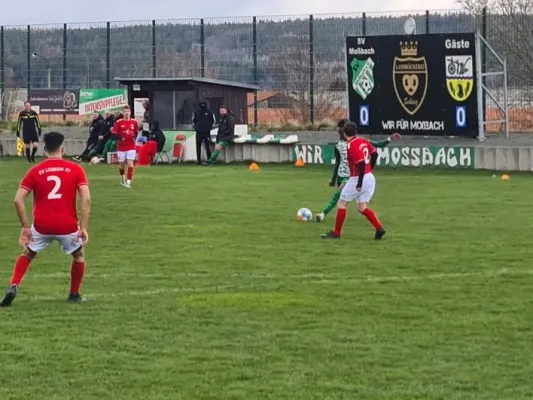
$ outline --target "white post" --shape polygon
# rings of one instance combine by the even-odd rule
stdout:
[[[504,80],[504,101],[505,123],[505,136],[509,138],[509,115],[508,96],[507,75],[507,63],[506,59],[503,60]]]
[[[477,103],[478,115],[478,140],[481,141],[485,140],[484,123],[485,118],[483,110],[483,96],[485,96],[483,85],[482,71],[481,48],[482,43],[481,42],[479,30],[476,34],[475,50],[476,58],[476,80],[478,104]]]

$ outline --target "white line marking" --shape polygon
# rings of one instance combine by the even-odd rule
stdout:
[[[101,274],[95,273],[88,275],[89,279],[105,279],[127,277],[149,279],[163,279],[167,280],[172,277],[185,278],[207,278],[211,279],[222,278],[239,278],[262,279],[309,279],[323,281],[335,281],[342,280],[356,283],[375,282],[387,282],[427,280],[436,280],[452,278],[457,278],[477,276],[482,277],[495,277],[503,275],[533,275],[533,269],[517,269],[503,268],[498,270],[428,274],[405,276],[400,275],[396,276],[376,276],[358,277],[318,273],[283,275],[284,274],[236,273],[217,274],[209,273],[189,273],[168,271],[167,273],[125,273],[121,272],[116,274]],[[34,274],[28,275],[37,278],[69,278],[68,272],[60,273]]]
[[[339,281],[357,283],[375,283],[432,280],[440,280],[454,278],[462,278],[475,276],[480,277],[490,278],[507,275],[510,276],[533,275],[533,269],[515,269],[503,268],[498,270],[458,273],[445,273],[408,276],[394,276],[353,278],[348,278],[341,276],[318,274],[286,275],[252,274],[208,274],[186,273],[172,274],[172,276],[203,277],[215,278],[220,277],[243,278],[276,279],[316,279],[315,283],[321,283],[332,284]],[[248,286],[236,285],[222,285],[199,288],[161,288],[150,290],[96,293],[92,293],[86,296],[88,300],[100,298],[111,298],[145,296],[174,293],[209,293],[221,291],[246,291],[250,289]],[[28,300],[36,301],[43,300],[47,300],[51,301],[60,300],[61,296],[24,295],[23,290],[21,296]],[[162,274],[130,274],[105,275],[107,277],[120,277],[129,276],[141,278],[151,277],[160,278],[168,278],[168,275]],[[59,274],[48,274],[32,275],[35,277],[63,277],[68,278],[68,274]],[[279,289],[279,285],[273,285],[268,288],[264,287],[261,289]],[[95,278],[102,277],[103,275],[95,275]]]
[[[147,296],[172,293],[208,293],[227,290],[225,289],[246,289],[242,287],[236,287],[232,285],[227,285],[225,286],[217,286],[202,288],[161,288],[152,290],[138,291],[115,292],[99,293],[94,293],[84,296],[89,300],[100,298],[134,297],[137,296]],[[34,296],[30,295],[26,295],[22,292],[20,295],[21,299],[24,295],[24,299],[33,300],[43,300],[47,301],[60,300],[61,296],[44,296],[38,295]]]

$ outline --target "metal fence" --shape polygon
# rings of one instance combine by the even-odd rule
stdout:
[[[346,113],[346,88],[345,39],[347,35],[403,34],[403,22],[411,15],[417,22],[417,33],[444,33],[481,31],[498,51],[506,51],[505,44],[499,36],[502,31],[491,29],[505,17],[484,14],[474,15],[457,10],[398,13],[364,13],[275,17],[250,17],[174,20],[166,20],[23,26],[4,26],[0,28],[0,88],[4,94],[4,105],[11,90],[10,101],[20,102],[22,95],[13,95],[13,91],[36,89],[108,88],[117,87],[114,77],[158,77],[199,76],[261,85],[262,90],[250,96],[251,122],[260,125],[282,125],[290,123],[301,126],[328,123]],[[533,107],[532,75],[512,63],[516,60],[511,58],[509,80],[512,91],[511,103],[518,108]],[[491,69],[490,60],[486,60],[486,68]],[[513,40],[524,40],[518,36]]]

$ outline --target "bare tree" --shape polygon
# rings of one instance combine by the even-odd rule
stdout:
[[[277,110],[282,120],[280,124],[293,123],[302,126],[311,124],[311,87],[310,83],[311,71],[308,38],[292,37],[283,41],[283,46],[278,48],[273,55],[268,56],[268,73],[271,79],[270,84],[283,100],[284,105]],[[335,120],[342,111],[338,104],[339,92],[330,90],[335,80],[332,71],[331,66],[315,63],[313,70],[314,77],[313,82],[314,121],[315,125]]]
[[[487,34],[490,44],[502,55],[506,58],[508,71],[508,82],[510,89],[509,105],[511,109],[511,130],[521,131],[533,129],[533,113],[531,109],[533,105],[533,29],[533,0],[457,0],[462,6],[474,15],[479,16],[485,8],[488,14],[487,19]],[[488,60],[486,69],[491,69],[490,60]],[[489,76],[487,82],[490,87],[492,81]]]

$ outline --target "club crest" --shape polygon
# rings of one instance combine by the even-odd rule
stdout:
[[[472,92],[474,86],[473,63],[471,56],[460,55],[462,56],[445,56],[446,72],[446,86],[451,97],[458,102],[462,102],[468,99]]]
[[[401,57],[395,57],[393,64],[393,84],[396,95],[399,102],[402,107],[408,114],[413,115],[420,109],[426,97],[428,81],[428,74],[427,63],[425,57],[418,57],[418,42],[413,41],[409,42],[400,42],[400,51]]]

